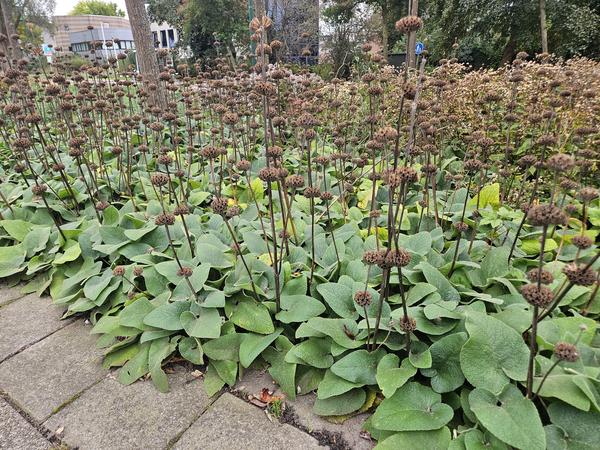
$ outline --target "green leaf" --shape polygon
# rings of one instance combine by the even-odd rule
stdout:
[[[19,272],[22,270],[21,266],[25,260],[26,252],[21,244],[14,246],[0,247],[0,278],[3,278]]]
[[[199,242],[196,246],[196,254],[201,263],[206,263],[215,268],[220,269],[228,268],[233,266],[233,259],[230,255],[225,253],[218,247],[205,243]]]
[[[435,392],[430,388],[415,382],[409,382],[397,390],[394,395],[383,400],[373,416],[373,425],[380,430],[399,431],[416,431],[433,430],[441,428],[451,420],[454,414],[453,408],[441,402],[441,395]]]
[[[219,375],[215,367],[212,363],[209,363],[208,368],[205,374],[203,379],[204,383],[204,387],[206,391],[208,396],[211,397],[217,393],[222,389],[225,384],[225,382]]]
[[[384,357],[386,353],[382,348],[373,352],[365,350],[357,350],[348,354],[333,364],[331,367],[332,372],[342,378],[355,383],[361,383],[367,385],[373,385],[377,384],[376,375],[378,363]]]
[[[219,376],[223,381],[230,386],[234,385],[236,381],[237,373],[238,369],[238,365],[236,361],[220,360],[214,360],[210,362],[215,368]]]
[[[121,369],[118,376],[118,381],[126,385],[128,385],[134,382],[148,372],[148,358],[150,346],[149,342],[139,346],[139,350],[136,355],[127,362]]]
[[[451,440],[451,435],[450,431],[446,426],[437,430],[427,431],[409,431],[397,433],[382,440],[375,448],[375,450],[414,450],[418,449],[429,450],[448,450]]]
[[[510,380],[525,381],[527,373],[529,350],[518,332],[503,322],[490,316],[470,310],[465,323],[466,328],[469,334],[469,338],[462,348],[460,355],[460,365],[465,377],[473,386],[487,389],[496,394],[500,393]]]
[[[414,367],[422,369],[426,369],[431,367],[432,363],[432,357],[429,349],[427,345],[421,341],[417,341],[412,343],[411,348],[409,355],[409,360]]]
[[[548,413],[551,419],[552,425],[546,427],[546,435],[548,438],[548,450],[568,449],[569,450],[598,450],[598,431],[600,428],[600,416],[598,413],[584,412],[559,402],[551,404],[548,408]]]
[[[318,285],[317,290],[321,295],[329,306],[339,317],[349,319],[358,319],[358,314],[355,310],[351,287],[338,283],[325,283]]]
[[[529,400],[524,397],[516,386],[508,384],[498,396],[485,389],[476,388],[469,395],[469,404],[478,421],[491,433],[497,438],[515,448],[525,450],[546,450],[546,442],[544,430],[535,405]]]
[[[386,354],[379,362],[377,368],[376,377],[377,383],[385,397],[390,397],[411,378],[417,373],[417,368],[414,367],[407,358],[403,359],[399,368],[399,357],[394,354]]]
[[[154,310],[154,307],[146,297],[140,297],[123,309],[119,315],[119,322],[121,326],[132,327],[142,330],[149,329],[143,322],[145,317]]]
[[[333,357],[331,354],[331,345],[329,339],[314,338],[310,338],[305,341],[298,344],[291,348],[285,358],[285,362],[304,364],[318,368],[329,368],[333,363]]]
[[[67,241],[68,248],[66,249],[64,253],[56,257],[53,262],[54,265],[59,265],[76,260],[81,254],[81,249],[79,243],[74,241]]]
[[[9,235],[17,241],[21,242],[25,239],[26,235],[30,232],[32,228],[32,224],[28,222],[18,219],[13,220],[0,220],[0,226],[2,226]]]
[[[281,306],[282,310],[276,316],[277,319],[284,323],[303,322],[313,317],[319,316],[321,314],[326,310],[325,306],[319,301],[311,297],[304,295],[283,295],[281,298]]]
[[[314,330],[324,334],[332,338],[335,343],[345,348],[352,349],[361,347],[365,342],[348,337],[347,331],[357,336],[359,330],[355,321],[347,319],[331,319],[320,317],[310,318],[306,324],[306,325]]]
[[[236,305],[230,320],[238,326],[249,331],[261,334],[269,334],[274,332],[274,326],[269,311],[266,306],[251,299],[243,299]]]
[[[279,336],[283,330],[282,328],[278,328],[275,332],[266,336],[264,335],[251,333],[245,334],[241,342],[239,352],[239,359],[242,366],[246,368],[249,367],[256,358]]]
[[[317,398],[314,405],[313,410],[317,415],[324,416],[336,416],[348,414],[359,410],[364,403],[367,395],[363,389],[354,389],[340,395],[322,399]]]
[[[239,351],[241,338],[239,333],[231,333],[222,336],[216,339],[210,340],[203,344],[204,353],[210,358],[214,360],[222,360],[239,361]]]
[[[200,338],[216,338],[220,337],[222,321],[217,309],[213,308],[206,308],[198,307],[195,314],[188,310],[183,311],[180,316],[180,322],[183,328],[189,336]]]
[[[179,342],[178,348],[180,353],[182,357],[196,365],[202,365],[204,362],[204,355],[201,344],[196,338],[190,337],[183,337]]]
[[[497,208],[500,204],[500,183],[494,183],[484,187],[480,190],[479,195],[474,197],[469,203],[471,206],[476,205],[479,197],[479,208],[482,209],[489,205]]]
[[[189,310],[190,306],[189,302],[175,302],[164,304],[155,309],[145,317],[143,323],[146,325],[165,330],[177,330],[184,329],[180,319],[182,313]]]
[[[335,375],[331,370],[327,370],[323,378],[318,387],[317,396],[320,399],[325,399],[343,394],[355,388],[362,387],[363,383],[353,383]]]
[[[23,247],[27,253],[27,257],[30,258],[38,252],[44,250],[48,242],[51,233],[51,229],[47,227],[33,228],[25,237],[23,241]]]
[[[444,337],[437,341],[429,348],[432,358],[432,363],[431,368],[420,370],[424,375],[431,378],[431,386],[434,391],[440,393],[445,393],[453,391],[459,388],[463,384],[465,379],[460,366],[460,356],[461,348],[467,340],[466,333],[459,332]]]
[[[110,284],[114,277],[111,270],[107,269],[100,276],[96,276],[91,278],[85,283],[83,292],[84,292],[85,297],[91,300],[96,300],[104,289]]]
[[[458,292],[443,274],[429,263],[423,261],[416,267],[421,269],[428,283],[434,286],[444,301],[460,301],[460,296]]]
[[[263,353],[263,357],[269,362],[270,366],[268,370],[271,376],[279,385],[282,391],[293,401],[296,396],[296,388],[295,381],[296,363],[289,363],[285,361],[286,354],[293,346],[285,336],[279,336],[275,342],[275,347],[268,347]]]
[[[162,369],[162,362],[171,354],[173,350],[170,345],[169,338],[165,336],[164,338],[153,340],[150,345],[148,357],[148,369],[154,384],[160,392],[168,392],[169,386],[166,374]]]

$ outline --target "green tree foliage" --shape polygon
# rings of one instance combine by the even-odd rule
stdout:
[[[150,0],[148,9],[151,20],[170,23],[180,31],[181,35],[180,45],[189,46],[195,57],[213,55],[218,53],[232,57],[236,56],[236,48],[244,47],[249,36],[247,13],[248,9],[247,0],[191,0],[184,2],[177,0]],[[214,42],[218,42],[222,45],[215,46]]]
[[[112,2],[107,2],[100,0],[80,0],[74,7],[70,13],[70,15],[97,15],[125,17],[125,12],[119,8],[117,4]]]
[[[449,0],[433,1],[424,2],[422,13],[425,23],[423,34],[429,39],[429,48],[433,57],[437,59],[455,55],[452,47],[456,40],[459,44],[456,55],[460,59],[471,63],[475,66],[488,65],[496,65],[511,61],[517,52],[523,50],[533,54],[541,52],[541,45],[538,2],[527,0]],[[548,0],[546,6],[549,46],[550,52],[562,57],[569,57],[579,54],[586,56],[598,56],[600,39],[600,0]]]

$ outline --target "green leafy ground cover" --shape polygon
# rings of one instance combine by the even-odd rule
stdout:
[[[407,78],[375,67],[360,80],[324,83],[308,74],[290,76],[283,68],[255,75],[243,69],[233,72],[221,62],[210,71],[191,76],[185,67],[163,72],[157,85],[144,84],[113,63],[72,73],[60,63],[40,74],[22,65],[4,70],[3,93],[0,276],[12,283],[25,282],[26,291],[49,292],[55,304],[66,306],[65,316],[82,315],[91,319],[107,367],[120,367],[118,379],[127,385],[148,374],[159,391],[169,390],[164,364],[179,358],[206,367],[205,385],[210,395],[235,382],[245,369],[264,365],[289,399],[316,391],[315,413],[337,421],[366,410],[373,413],[364,425],[382,449],[445,448],[595,449],[600,418],[597,236],[600,224],[597,184],[599,99],[589,89],[597,80],[598,64],[583,60],[560,64],[519,60],[509,70],[469,73],[450,61],[427,75],[412,73]],[[543,270],[550,303],[524,297],[520,289],[536,283]],[[540,205],[559,210],[542,226],[525,213]],[[163,93],[167,107],[150,106],[153,91]]]

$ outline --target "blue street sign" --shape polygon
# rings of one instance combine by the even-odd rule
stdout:
[[[416,55],[420,55],[423,52],[424,48],[424,44],[421,42],[417,42],[416,45],[415,49],[415,53]]]

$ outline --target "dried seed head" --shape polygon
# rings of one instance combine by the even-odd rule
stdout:
[[[542,284],[551,284],[554,279],[552,274],[548,271],[544,269],[541,270],[541,278],[539,269],[534,268],[527,272],[527,277],[530,282],[534,283],[538,281],[538,278],[540,278]]]
[[[408,316],[404,316],[400,319],[399,323],[399,327],[403,332],[408,333],[414,332],[417,328],[416,320]]]
[[[133,275],[137,277],[137,276],[141,276],[143,272],[143,267],[141,266],[135,266],[133,270]]]
[[[568,218],[565,212],[560,208],[551,204],[540,204],[531,207],[527,213],[527,218],[532,225],[537,226],[560,225],[566,225],[568,221]]]
[[[369,250],[369,251],[364,252],[362,260],[364,264],[371,265],[377,265],[381,262],[382,256],[380,252],[375,250]]]
[[[174,224],[175,222],[175,217],[173,214],[167,213],[159,213],[155,220],[155,224],[160,226],[161,225],[165,225],[170,226]]]
[[[179,268],[177,272],[177,274],[178,276],[187,278],[191,277],[193,273],[193,269],[190,267],[182,266],[184,267]]]
[[[587,236],[583,235],[573,236],[571,243],[580,249],[586,249],[592,246],[593,244],[593,240]]]
[[[569,343],[563,342],[558,342],[554,348],[554,354],[556,358],[562,361],[571,362],[576,362],[579,358],[579,353],[575,345]]]
[[[407,266],[410,262],[412,258],[411,253],[406,250],[402,248],[398,248],[400,249],[390,250],[385,257],[386,265],[393,267],[403,267]]]
[[[363,290],[359,291],[357,291],[354,296],[354,300],[358,306],[363,307],[369,306],[371,304],[372,300],[372,296],[369,291]]]
[[[416,16],[405,16],[399,20],[395,23],[395,27],[398,32],[404,34],[408,34],[417,31],[422,28],[423,22],[421,18]]]
[[[586,269],[586,265],[580,265],[575,263],[571,263],[564,266],[562,271],[570,282],[576,285],[587,286],[591,286],[597,281],[598,275],[596,271],[590,267]]]
[[[32,185],[32,190],[33,194],[38,195],[38,196],[43,194],[43,193],[47,191],[47,185],[43,184],[37,184],[33,186]]]
[[[296,175],[291,175],[287,177],[286,181],[286,185],[294,189],[298,189],[303,187],[304,185],[304,179],[301,175],[295,174]]]
[[[122,277],[125,273],[125,267],[121,265],[117,265],[113,270],[113,275],[117,277]]]
[[[158,172],[151,175],[151,183],[155,186],[164,186],[169,183],[169,177],[166,173]]]
[[[316,198],[320,197],[320,189],[317,187],[310,187],[310,186],[305,188],[303,193],[306,198]]]
[[[259,179],[260,179],[265,182],[272,182],[276,181],[279,177],[279,171],[274,167],[264,167],[259,171],[258,175]]]
[[[222,197],[214,197],[214,198],[211,203],[211,209],[212,207],[214,213],[223,216],[225,216],[227,211],[228,206],[228,202],[226,198]]]
[[[543,285],[538,288],[537,283],[532,283],[525,285],[521,288],[521,292],[526,301],[532,305],[542,308],[547,306],[551,304],[554,297],[552,290]]]
[[[563,153],[559,153],[553,155],[548,159],[546,164],[548,168],[554,171],[559,172],[566,172],[570,170],[574,166],[575,162],[572,156]]]
[[[110,205],[108,202],[104,201],[98,201],[95,206],[96,210],[101,211],[102,211],[108,208]]]
[[[596,198],[599,194],[598,189],[596,189],[592,187],[585,187],[580,190],[579,195],[579,196],[584,203],[590,202],[591,201]]]
[[[460,233],[466,232],[469,228],[468,224],[462,221],[460,221],[454,224],[454,228]]]

